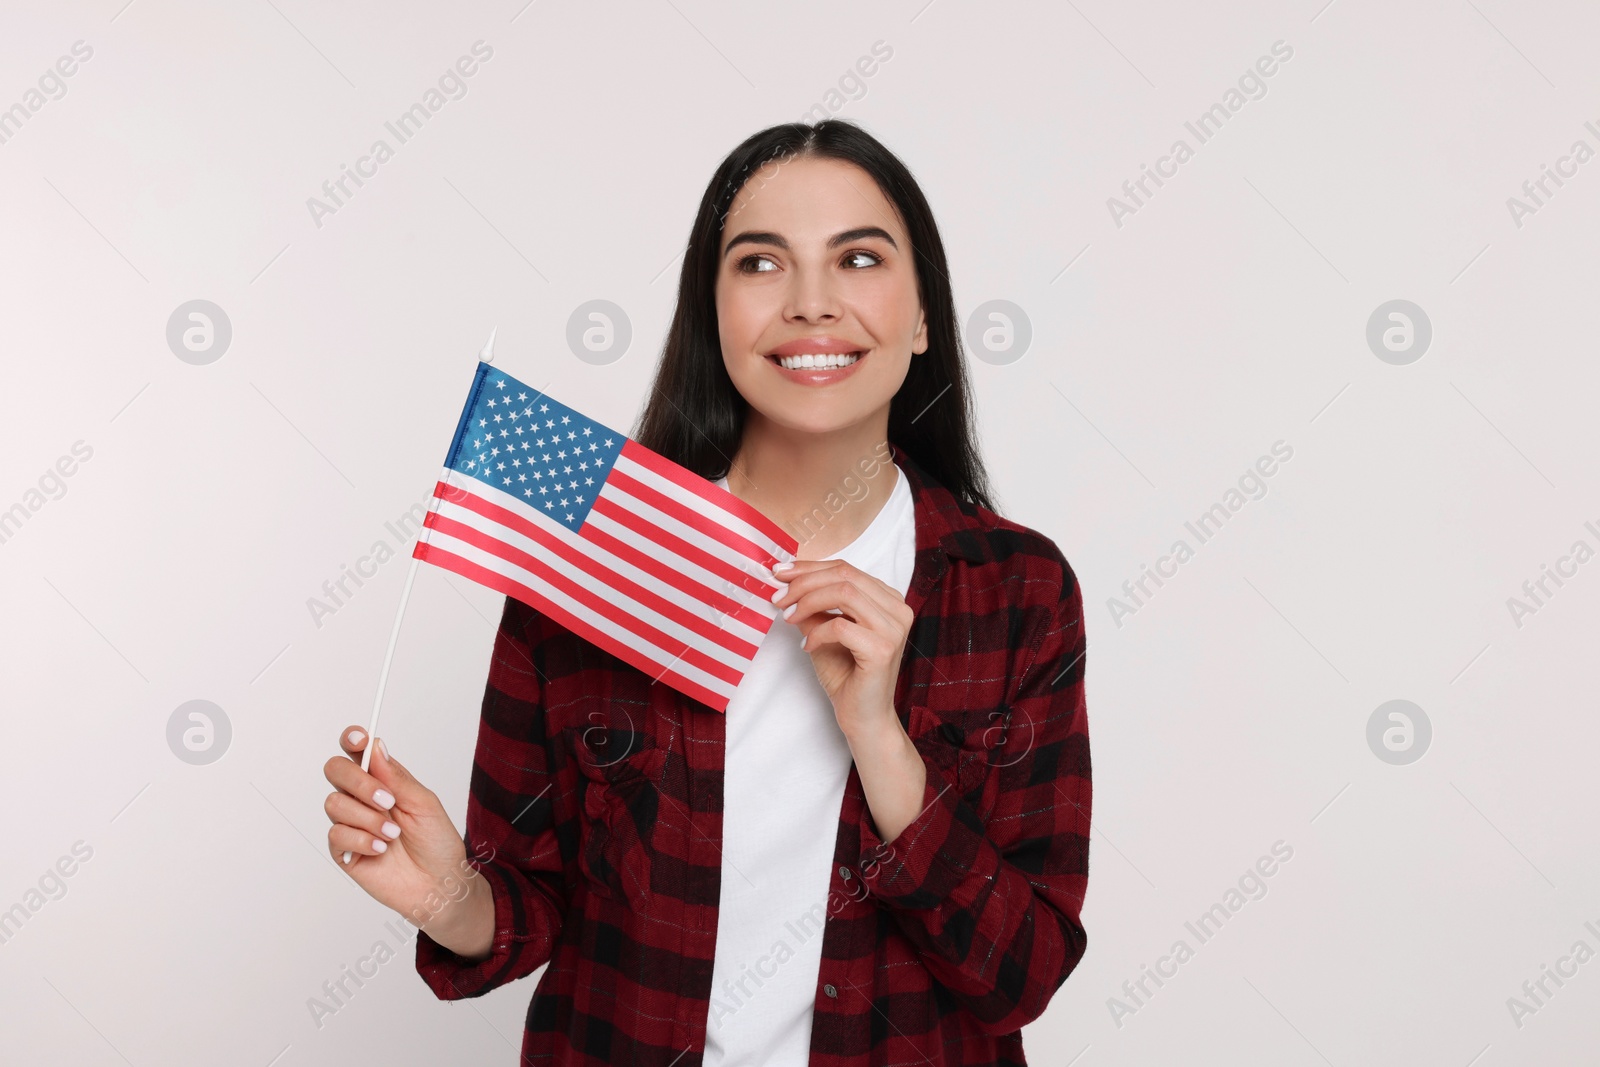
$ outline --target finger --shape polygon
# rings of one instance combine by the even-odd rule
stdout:
[[[324,766],[324,777],[337,789],[367,804],[380,813],[387,812],[396,807],[396,796],[386,784],[371,773],[362,770],[359,764],[346,757],[330,757]],[[378,770],[376,758],[373,769]]]
[[[862,571],[848,564],[844,564],[852,583],[869,598],[882,615],[883,621],[882,632],[893,636],[897,641],[905,638],[915,621],[915,613],[901,592],[872,574]]]
[[[367,732],[359,726],[349,726],[340,734],[340,748],[353,760],[359,763],[368,740]]]
[[[889,618],[896,615],[904,605],[904,597],[880,579],[843,560],[805,561],[823,565],[808,569],[804,573],[788,574],[779,580],[785,582],[785,588],[773,597],[774,602],[780,609],[808,591],[838,580],[849,581],[873,599]]]
[[[893,618],[900,609],[906,607],[903,596],[878,577],[849,564],[844,564],[848,578],[882,610],[886,617]]]
[[[797,625],[817,614],[832,613],[829,609],[838,609],[853,622],[888,636],[899,634],[893,622],[879,607],[872,597],[853,582],[846,580],[831,583],[800,596],[793,605],[794,611],[785,613],[787,620]]]
[[[330,827],[328,835],[329,852],[340,865],[349,865],[344,858],[346,852],[355,856],[371,857],[382,854],[388,847],[388,843],[365,830],[340,824]]]
[[[341,792],[334,792],[326,798],[324,808],[332,823],[358,827],[372,834],[392,840],[400,836],[401,828],[393,819],[348,795]]]
[[[803,638],[802,647],[807,653],[812,653],[829,644],[837,644],[849,651],[859,666],[862,662],[870,660],[877,651],[874,646],[874,636],[870,631],[842,616],[834,616],[810,629]]]
[[[731,601],[738,602],[748,595],[758,595],[771,598],[786,583],[769,573],[742,572],[737,580],[723,579],[722,593]]]
[[[780,581],[786,581],[803,574],[844,564],[842,559],[810,560],[796,559],[774,565],[771,569],[774,576]]]
[[[842,560],[829,560],[827,561],[801,561],[808,564],[816,564],[804,571],[786,572],[776,579],[781,583],[778,590],[771,598],[775,606],[780,609],[792,603],[806,592],[816,588],[828,581],[829,572],[839,567],[849,567]]]
[[[391,756],[384,738],[376,738],[370,768],[371,774],[395,800],[394,809],[411,814],[419,814],[436,811],[440,806],[436,795],[419,781],[400,763]]]
[[[857,668],[869,670],[893,665],[897,662],[899,642],[839,616],[830,618],[813,630],[824,629],[822,634],[814,637],[809,633],[803,645],[805,651],[809,654],[827,643],[845,648],[855,661]]]

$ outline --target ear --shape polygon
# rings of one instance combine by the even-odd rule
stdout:
[[[920,355],[926,351],[928,347],[927,327],[925,313],[919,304],[919,319],[916,331],[914,335],[911,350],[914,355]]]

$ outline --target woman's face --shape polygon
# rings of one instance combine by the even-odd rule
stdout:
[[[867,173],[853,164],[831,159],[798,158],[770,163],[753,174],[734,198],[724,224],[715,294],[723,359],[733,383],[757,416],[790,430],[824,434],[881,418],[885,428],[889,403],[906,376],[912,356],[926,351],[927,335],[910,242],[896,208]],[[787,370],[777,358],[803,356],[801,367]]]

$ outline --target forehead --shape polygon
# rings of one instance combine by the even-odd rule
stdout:
[[[872,225],[887,229],[904,248],[906,244],[904,226],[898,211],[867,172],[851,162],[811,157],[773,160],[754,171],[731,202],[723,227],[722,244],[744,230],[770,230],[796,241],[822,240],[844,230]]]

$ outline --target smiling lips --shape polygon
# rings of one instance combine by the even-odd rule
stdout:
[[[791,341],[768,353],[767,358],[784,377],[801,384],[817,385],[830,384],[847,377],[866,355],[868,350],[858,347],[855,343],[832,337],[813,337]]]
[[[774,357],[781,366],[788,370],[811,369],[830,369],[844,367],[852,364],[861,358],[859,353],[831,354],[815,354],[808,353],[781,357]]]

